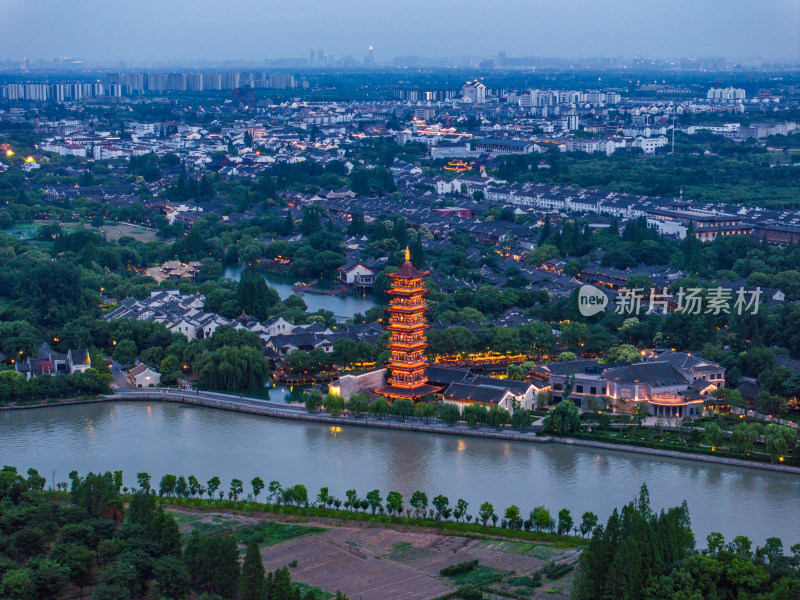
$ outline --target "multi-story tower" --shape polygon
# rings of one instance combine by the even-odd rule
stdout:
[[[428,290],[424,287],[423,278],[430,273],[418,271],[411,262],[409,250],[406,249],[405,262],[397,271],[388,275],[392,280],[392,285],[387,293],[392,297],[387,311],[391,314],[388,329],[391,335],[389,346],[391,356],[388,366],[390,373],[386,386],[376,391],[390,399],[405,398],[416,401],[423,396],[438,391],[437,387],[428,384],[425,372],[428,364],[423,353],[426,347],[425,330],[429,327],[426,321],[425,313],[428,309],[424,297]]]

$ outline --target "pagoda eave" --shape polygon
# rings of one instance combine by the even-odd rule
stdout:
[[[375,392],[385,397],[399,399],[403,398],[413,400],[429,394],[435,393],[441,390],[440,387],[427,384],[411,388],[407,388],[395,386],[392,385],[377,389]]]

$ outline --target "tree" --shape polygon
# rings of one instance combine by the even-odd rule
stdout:
[[[159,370],[161,374],[160,382],[165,385],[173,385],[177,383],[181,373],[181,368],[180,363],[177,357],[169,353],[159,364]]]
[[[447,511],[449,504],[448,498],[440,494],[434,497],[432,501],[432,504],[436,510],[438,515],[443,516]]]
[[[559,511],[558,515],[558,519],[557,530],[559,535],[565,535],[569,533],[573,526],[573,520],[571,516],[570,511],[566,508],[564,508]]]
[[[745,454],[749,454],[753,449],[755,443],[758,439],[760,434],[760,426],[755,423],[750,424],[746,423],[740,423],[731,429],[731,442],[734,448]]]
[[[170,474],[165,474],[161,479],[159,485],[159,496],[165,496],[170,497],[174,494],[177,482],[177,476]]]
[[[481,519],[483,525],[486,525],[487,521],[491,520],[495,517],[494,509],[492,504],[488,502],[483,502],[480,507],[478,514]]]
[[[452,426],[458,421],[460,417],[460,413],[458,407],[453,404],[449,403],[443,403],[440,408],[440,416],[441,420],[447,424]]]
[[[138,352],[136,345],[133,340],[125,339],[118,342],[114,348],[114,351],[112,355],[113,359],[126,367],[135,360]]]
[[[151,478],[149,474],[145,472],[137,473],[137,483],[140,489],[145,492],[149,492],[150,488],[150,482]]]
[[[583,513],[579,530],[584,537],[593,531],[597,525],[598,521],[598,517],[593,513],[588,511]]]
[[[189,493],[189,485],[187,480],[184,475],[180,475],[177,480],[175,488],[175,492],[178,497],[187,497]]]
[[[397,513],[399,516],[403,511],[403,497],[399,492],[395,491],[391,491],[387,494],[386,501],[386,507],[390,514]]]
[[[630,364],[641,361],[642,357],[642,353],[634,346],[627,344],[623,344],[618,346],[613,346],[605,351],[604,360],[606,363],[617,364]]]
[[[29,562],[29,566],[33,567],[31,578],[36,589],[36,597],[49,600],[55,600],[60,597],[69,580],[69,569],[65,566],[51,559],[46,558],[44,559],[35,559]]]
[[[214,495],[219,488],[221,484],[220,478],[217,475],[207,481],[207,487],[209,498],[213,499]]]
[[[396,399],[392,406],[392,413],[401,418],[405,421],[406,419],[414,414],[414,405],[411,400],[404,398]]]
[[[350,489],[345,492],[346,499],[345,506],[349,509],[355,509],[357,510],[360,505],[360,499],[358,499],[357,492],[355,489]]]
[[[243,482],[238,479],[232,479],[230,486],[230,494],[235,502],[237,501],[239,496],[243,493]]]
[[[520,514],[520,509],[515,505],[511,505],[506,509],[504,514],[504,518],[507,523],[509,528],[514,529],[519,529],[521,526],[523,521]]]
[[[70,581],[81,589],[92,584],[93,580],[92,570],[95,562],[95,553],[90,549],[82,545],[71,543],[65,544],[56,544],[53,549],[50,558],[65,566],[69,569],[70,577]]]
[[[189,475],[188,480],[189,492],[192,497],[199,493],[200,493],[200,485],[199,481],[195,475]]]
[[[263,276],[248,268],[243,271],[237,289],[237,301],[242,311],[261,320],[266,320],[274,306],[281,301],[277,291],[267,284]],[[264,252],[261,246],[252,245],[256,261]],[[244,247],[240,253],[245,251]]]
[[[244,559],[242,566],[242,572],[239,590],[240,596],[242,600],[265,600],[266,596],[266,586],[265,571],[257,542],[252,539],[247,546]]]
[[[306,410],[310,413],[317,412],[322,406],[322,395],[316,390],[309,390],[304,395],[304,401]]]
[[[533,420],[531,411],[517,407],[511,416],[511,424],[513,428],[522,431],[531,426]]]
[[[259,477],[254,477],[251,481],[251,485],[253,489],[253,494],[256,501],[257,501],[259,495],[265,486],[264,481]]]
[[[185,565],[179,557],[171,555],[167,555],[158,559],[155,564],[154,571],[154,577],[157,583],[160,594],[165,597],[172,598],[181,598],[186,596],[190,592],[189,580]]]
[[[437,411],[436,406],[433,402],[418,402],[414,407],[415,413],[418,418],[423,419],[427,422],[430,418],[435,416]]]
[[[350,413],[357,418],[362,416],[363,414],[367,412],[367,405],[363,395],[359,394],[354,395],[347,401],[345,406]]]
[[[467,510],[469,506],[468,502],[462,499],[458,499],[456,506],[454,510],[454,517],[458,520],[463,520],[466,514],[467,514]]]
[[[530,513],[530,519],[536,527],[538,531],[551,528],[553,525],[553,520],[548,510],[543,506],[536,506]]]
[[[782,461],[784,456],[797,445],[797,433],[791,428],[783,425],[771,424],[767,426],[765,436],[765,443],[767,450],[770,454],[771,462],[776,463]]]
[[[0,581],[0,596],[5,599],[12,600],[34,600],[37,598],[36,587],[33,581],[31,569],[25,568],[8,570]]]
[[[415,515],[419,518],[421,513],[424,515],[428,505],[428,500],[427,495],[423,492],[419,491],[415,491],[412,495],[409,502],[411,506],[415,511]]]
[[[308,506],[308,495],[307,488],[302,484],[295,484],[292,488],[292,493],[294,500],[298,506]]]
[[[368,410],[370,415],[377,418],[384,418],[388,415],[389,411],[389,405],[385,398],[380,397],[372,401],[369,406]]]
[[[371,510],[374,515],[377,510],[382,507],[381,503],[382,499],[380,493],[380,491],[376,489],[371,491],[366,494],[366,499]]]
[[[118,494],[119,494],[123,486],[123,470],[117,470],[113,472],[114,482],[115,487]]]
[[[336,417],[341,415],[344,409],[344,399],[340,395],[328,393],[323,400],[325,410],[332,416]]]
[[[569,433],[580,429],[580,422],[578,410],[571,399],[564,399],[544,418],[543,427],[546,432],[558,435],[565,435]]]
[[[714,449],[723,445],[726,439],[723,431],[719,424],[712,422],[705,426],[704,441]]]

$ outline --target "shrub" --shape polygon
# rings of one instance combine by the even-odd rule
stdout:
[[[548,562],[543,565],[543,570],[545,574],[549,579],[553,580],[557,579],[561,577],[572,570],[573,570],[573,566],[568,564],[563,563],[558,565],[552,562]]]
[[[460,587],[456,591],[456,597],[465,600],[482,600],[483,594],[480,589],[474,586],[469,585]]]
[[[473,560],[457,563],[441,569],[439,575],[445,577],[451,577],[474,570],[478,565],[478,559],[473,559]]]

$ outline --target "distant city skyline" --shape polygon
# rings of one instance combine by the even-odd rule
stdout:
[[[389,64],[395,56],[418,55],[427,57],[492,56],[503,50],[510,56],[548,56],[570,58],[601,56],[649,57],[722,56],[733,59],[797,60],[800,56],[800,3],[795,0],[773,0],[765,4],[748,0],[674,0],[670,3],[634,2],[627,0],[565,0],[556,3],[537,0],[440,0],[432,3],[419,0],[382,4],[360,0],[275,2],[271,0],[231,0],[227,2],[138,0],[134,3],[94,0],[72,3],[55,0],[4,0],[0,5],[0,60],[52,60],[56,57],[69,57],[107,64],[122,61],[169,63],[256,61],[281,57],[307,58],[321,49],[337,58],[348,56],[361,63],[373,45],[375,64]]]

